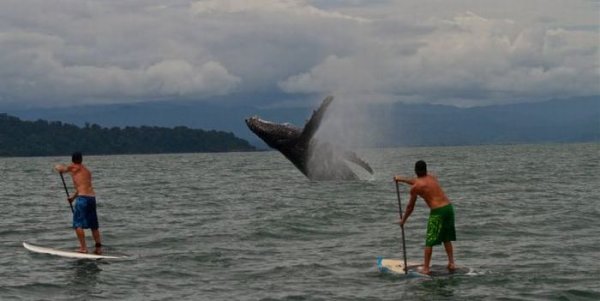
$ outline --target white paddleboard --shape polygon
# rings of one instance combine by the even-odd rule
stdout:
[[[464,267],[457,267],[454,271],[449,271],[446,266],[438,265],[431,265],[430,270],[431,274],[429,275],[421,273],[420,271],[423,265],[422,262],[407,262],[408,268],[408,274],[412,276],[429,277],[457,275],[455,274],[463,275],[471,273],[471,269]],[[377,264],[379,271],[383,273],[387,273],[397,275],[405,275],[404,265],[404,261],[399,259],[384,259],[378,256],[377,260]]]
[[[392,259],[385,259],[381,257],[377,257],[377,266],[380,272],[385,273],[401,275],[405,274],[404,264],[404,260]],[[407,262],[409,274],[410,273],[412,274],[423,264],[418,262],[411,262]],[[417,276],[421,275],[419,272]],[[422,276],[427,276],[426,274]]]
[[[99,255],[91,253],[81,253],[73,251],[66,251],[50,248],[32,245],[26,242],[23,242],[23,246],[28,250],[32,252],[53,255],[62,257],[84,259],[124,259],[128,257],[122,256],[117,256]]]

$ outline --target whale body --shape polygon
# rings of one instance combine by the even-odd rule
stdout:
[[[361,159],[353,152],[339,148],[330,143],[318,140],[313,137],[319,128],[325,112],[333,100],[333,96],[329,96],[322,101],[320,106],[312,115],[303,128],[300,128],[288,123],[276,123],[264,120],[256,116],[248,118],[245,121],[250,130],[263,140],[267,145],[283,154],[290,162],[307,177],[312,180],[358,180],[359,178],[349,166],[349,162],[357,165],[372,174],[372,170],[368,163]]]

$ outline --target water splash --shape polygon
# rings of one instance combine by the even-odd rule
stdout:
[[[333,173],[341,169],[350,169],[360,180],[373,180],[375,176],[365,170],[360,158],[360,150],[376,147],[386,141],[389,136],[386,128],[390,120],[384,109],[370,105],[371,101],[367,99],[361,99],[345,96],[336,99],[329,108],[314,138],[318,143],[311,143],[309,150],[308,162],[309,170],[322,173]],[[338,162],[332,165],[323,165],[324,159],[328,159],[327,162]]]

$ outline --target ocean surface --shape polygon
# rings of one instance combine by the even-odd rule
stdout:
[[[362,181],[342,182],[314,182],[308,180],[277,152],[205,154],[99,156],[84,157],[84,162],[93,172],[105,252],[130,255],[130,259],[119,261],[74,260],[29,252],[22,247],[22,241],[73,251],[78,246],[71,226],[71,214],[59,176],[51,171],[53,164],[70,162],[70,157],[0,158],[0,226],[0,300],[600,300],[600,144],[559,144],[381,149],[358,151],[372,166],[376,173]],[[427,160],[430,172],[437,175],[456,208],[457,240],[454,245],[457,264],[475,270],[471,274],[432,278],[408,278],[381,274],[376,267],[376,257],[402,258],[401,231],[397,224],[398,208],[392,176],[396,174],[411,175],[417,159]],[[407,257],[411,261],[421,261],[427,211],[425,203],[419,200],[406,228]],[[446,257],[442,247],[434,247],[433,264],[446,264]],[[407,186],[401,186],[403,205],[407,202]],[[88,245],[93,243],[87,231]]]

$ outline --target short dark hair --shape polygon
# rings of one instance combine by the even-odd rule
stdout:
[[[419,178],[427,175],[427,166],[425,161],[421,160],[420,160],[415,163],[415,172]]]
[[[82,161],[82,153],[80,152],[74,152],[72,155],[72,162],[78,164],[80,164]]]

